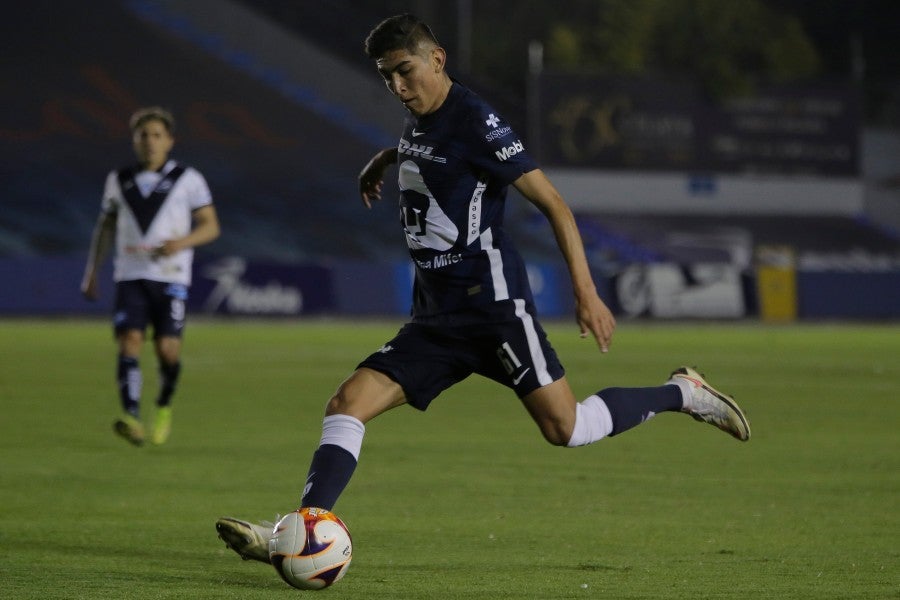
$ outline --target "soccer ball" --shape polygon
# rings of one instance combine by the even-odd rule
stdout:
[[[292,586],[302,589],[322,589],[335,583],[345,575],[352,558],[352,542],[350,534],[344,523],[332,512],[319,508],[301,508],[284,516],[274,527],[273,534],[268,543],[270,561],[282,579]]]

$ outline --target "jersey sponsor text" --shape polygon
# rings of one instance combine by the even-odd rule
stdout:
[[[496,157],[501,161],[504,161],[517,154],[524,151],[524,146],[520,140],[516,140],[513,144],[495,152]]]
[[[446,158],[432,155],[433,147],[411,143],[404,139],[400,139],[398,147],[398,151],[402,154],[420,158],[439,163],[446,163]]]
[[[503,137],[511,133],[512,131],[511,127],[507,126],[491,131],[484,136],[486,141],[492,141]]]
[[[428,260],[424,260],[416,259],[415,261],[419,268],[427,270],[437,269],[462,262],[463,258],[462,254],[458,253],[447,253],[437,255]]]

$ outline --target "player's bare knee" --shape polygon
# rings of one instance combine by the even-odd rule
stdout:
[[[572,432],[570,428],[566,428],[562,422],[548,422],[539,424],[541,431],[546,441],[552,445],[557,446],[566,446],[570,440]]]
[[[353,395],[348,389],[346,382],[341,384],[334,394],[326,404],[325,411],[326,416],[338,414],[352,414],[353,400]]]
[[[326,405],[326,416],[341,414],[351,416],[365,423],[387,410],[404,404],[406,400],[402,388],[395,382],[383,374],[365,369],[360,369],[341,384]]]
[[[144,339],[143,333],[138,330],[127,330],[118,334],[118,339],[120,352],[128,356],[139,356]]]
[[[325,415],[328,416],[338,414],[342,414],[342,409],[346,404],[345,400],[337,393],[329,399],[325,406]]]
[[[176,344],[162,344],[157,347],[157,352],[160,362],[171,365],[177,363],[180,358],[180,346]]]
[[[156,339],[156,353],[160,361],[170,365],[178,362],[181,357],[181,340],[175,337],[168,336],[164,336]]]

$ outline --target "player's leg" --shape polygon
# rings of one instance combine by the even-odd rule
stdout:
[[[144,339],[144,331],[137,329],[124,329],[117,334],[118,351],[117,364],[117,383],[123,415],[114,422],[113,427],[116,433],[135,445],[141,445],[144,441],[144,428],[140,418],[140,402],[142,390],[142,374],[139,360],[140,352]]]
[[[159,392],[156,403],[156,414],[151,439],[153,443],[158,445],[166,442],[171,432],[172,412],[171,401],[177,386],[181,370],[181,364],[180,355],[182,342],[180,337],[170,336],[161,336],[156,339],[156,348],[160,379]]]
[[[342,383],[327,404],[320,443],[312,459],[300,506],[314,506],[331,510],[354,472],[367,422],[383,412],[406,403],[424,411],[431,401],[443,390],[469,375],[477,358],[465,342],[454,345],[454,341],[431,328],[407,324],[391,341],[362,361],[352,375]],[[268,562],[267,542],[271,534],[271,527],[227,517],[217,520],[216,527],[220,538],[243,558]]]
[[[479,372],[513,389],[520,398],[545,437],[551,444],[574,446],[589,444],[607,436],[616,435],[643,423],[661,412],[682,411],[719,427],[740,439],[749,438],[749,429],[743,416],[732,399],[716,391],[694,371],[676,371],[664,385],[651,387],[608,387],[577,403],[557,356],[532,311],[522,301],[515,301],[509,319],[495,324],[474,335],[472,340],[485,350],[485,358]]]
[[[155,348],[159,367],[160,381],[160,388],[156,403],[158,407],[165,407],[170,406],[172,398],[176,389],[181,371],[181,355],[182,341],[180,337],[167,335],[158,337],[155,341]]]
[[[301,502],[301,507],[318,507],[330,510],[348,482],[355,468],[365,428],[365,423],[383,412],[406,403],[420,410],[426,410],[430,402],[445,389],[471,374],[477,358],[463,339],[450,335],[444,329],[407,324],[387,343],[360,363],[354,373],[341,384],[326,406],[321,442],[314,455]]]
[[[301,507],[313,506],[330,510],[348,483],[356,467],[365,429],[364,424],[379,414],[404,403],[405,397],[400,386],[383,373],[364,367],[358,369],[342,384],[327,404],[320,443],[312,458],[301,501]],[[259,524],[230,517],[217,519],[216,528],[219,538],[245,560],[254,560],[269,563],[268,542],[272,532],[272,524],[266,523]]]
[[[559,379],[530,393],[521,399],[523,404],[539,428],[546,441],[554,445],[561,446],[566,445],[571,438],[576,424],[577,402],[564,375]]]
[[[665,386],[642,388],[606,388],[580,402],[576,401],[566,378],[562,377],[550,384],[541,387],[522,397],[522,401],[547,441],[555,445],[579,446],[592,443],[605,437],[619,434],[644,422],[656,414],[662,412],[682,410],[681,390],[676,386]]]
[[[185,329],[187,289],[185,285],[154,282],[148,284],[152,292],[152,318],[155,335],[155,347],[159,376],[159,392],[156,402],[157,408],[151,440],[154,444],[164,444],[168,439],[171,431],[172,413],[171,401],[176,389],[182,368],[181,360],[182,336]]]
[[[337,499],[350,480],[357,464],[365,430],[365,423],[383,412],[406,403],[404,391],[399,384],[383,373],[366,367],[360,367],[342,383],[327,404],[323,424],[323,430],[319,445],[313,456],[301,500],[301,507],[317,507],[331,510]]]
[[[114,331],[118,349],[116,377],[122,411],[122,416],[114,422],[113,426],[116,433],[135,445],[141,445],[144,440],[144,429],[140,419],[140,402],[143,382],[139,358],[144,341],[144,332],[148,321],[147,308],[147,299],[139,283],[134,280],[116,283],[116,291],[114,321]]]
[[[122,408],[124,413],[132,416],[136,419],[140,419],[140,402],[143,382],[139,359],[144,339],[144,332],[139,329],[125,329],[117,333],[118,356],[117,365],[117,381]]]
[[[606,388],[580,402],[576,402],[568,383],[564,377],[550,384],[537,389],[523,397],[522,401],[548,441],[556,445],[579,446],[589,444],[608,436],[614,436],[645,422],[660,412],[685,412],[698,420],[712,424],[740,440],[745,441],[750,437],[749,424],[740,409],[731,397],[717,391],[705,381],[701,375],[692,369],[682,367],[674,372],[665,385],[653,387],[627,388],[616,387]]]
[[[577,402],[565,376],[565,372],[543,329],[524,301],[515,300],[506,320],[481,326],[471,337],[471,343],[481,348],[483,358],[477,372],[514,390],[549,443],[562,446],[583,438],[588,438],[587,444],[613,433],[612,410],[599,398],[592,396],[582,402]],[[676,390],[660,390],[655,394],[643,394],[638,391],[631,400],[640,401],[635,407],[627,405],[620,407],[622,427],[639,410],[648,406],[656,410],[673,409],[676,403],[680,408]],[[620,399],[621,395],[614,393],[614,401]]]

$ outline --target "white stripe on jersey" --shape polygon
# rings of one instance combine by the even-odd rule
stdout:
[[[474,190],[469,203],[468,216],[468,229],[466,246],[471,245],[478,237],[480,232],[481,216],[481,206],[482,196],[487,186],[488,176],[483,176],[478,182]]]
[[[508,300],[509,296],[508,286],[503,274],[503,263],[501,254],[499,250],[493,247],[493,243],[492,230],[489,228],[480,234],[481,244],[481,248],[488,256],[491,268],[491,275],[495,301]]]
[[[539,382],[542,386],[550,384],[553,380],[547,369],[547,363],[540,344],[538,334],[534,326],[534,322],[531,316],[525,309],[525,301],[521,299],[514,299],[515,313],[522,323],[523,327],[525,331],[532,363],[534,367]]]

